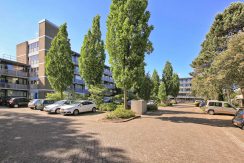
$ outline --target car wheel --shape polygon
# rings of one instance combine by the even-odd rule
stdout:
[[[96,112],[96,108],[94,108],[96,107],[92,108],[92,112]]]
[[[14,107],[17,108],[20,106],[17,104],[15,104]]]
[[[74,109],[73,115],[78,115],[79,113],[80,112],[76,109],[75,111]]]
[[[34,109],[35,110],[38,108],[35,106]]]
[[[55,110],[56,115],[57,114],[60,114],[60,108],[59,108]]]
[[[213,115],[215,114],[213,110],[209,110],[208,113],[208,114]]]

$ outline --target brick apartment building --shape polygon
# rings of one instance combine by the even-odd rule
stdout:
[[[29,69],[29,84],[30,98],[45,98],[46,94],[53,91],[50,85],[45,72],[45,57],[51,45],[51,42],[58,32],[58,26],[49,21],[45,19],[40,21],[39,22],[39,31],[38,37],[18,44],[16,47],[16,54],[17,62],[30,66]],[[79,73],[78,61],[79,53],[72,51],[72,60],[75,66],[74,73],[73,85],[71,85],[69,89],[71,89],[78,93],[83,94],[89,93],[85,85],[84,81],[81,77]],[[106,87],[110,89],[111,94],[114,92],[115,86],[109,66],[105,66],[104,73],[102,80],[102,82]]]

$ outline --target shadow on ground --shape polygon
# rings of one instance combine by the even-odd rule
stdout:
[[[87,163],[106,162],[112,163],[123,162],[135,162],[126,157],[126,152],[122,149],[111,147],[103,147],[98,139],[99,135],[96,133],[85,133],[82,129],[82,124],[72,123],[71,120],[63,118],[52,118],[30,114],[1,112],[0,115],[0,158],[1,162],[46,162],[83,162]],[[78,130],[73,126],[79,126],[79,130]]]
[[[220,127],[234,127],[231,121],[231,120],[215,119],[198,118],[190,117],[159,117],[157,118],[164,121],[168,121],[176,123],[191,123],[204,125]]]
[[[167,109],[169,108],[165,109],[164,108],[156,111],[148,112],[144,115],[153,116],[160,116],[164,114],[202,114],[204,113],[194,112],[184,111],[176,110],[178,111]]]

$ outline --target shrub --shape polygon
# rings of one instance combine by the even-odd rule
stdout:
[[[52,93],[47,93],[46,97],[47,98],[45,99],[52,100],[56,101],[63,100],[61,97],[60,92],[56,92]],[[64,100],[65,99],[69,96],[65,93],[63,95]]]
[[[113,103],[104,103],[100,105],[99,109],[102,111],[114,111],[116,109],[117,105]]]
[[[158,110],[158,106],[154,104],[150,104],[152,105],[147,105],[147,110],[150,111],[154,111]]]
[[[115,109],[115,110],[108,114],[106,118],[109,119],[125,119],[133,117],[135,117],[135,113],[133,111],[125,109],[122,107],[120,106]]]

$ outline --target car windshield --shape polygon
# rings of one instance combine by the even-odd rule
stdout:
[[[65,100],[60,100],[62,101],[58,101],[53,104],[63,104],[67,101]]]

